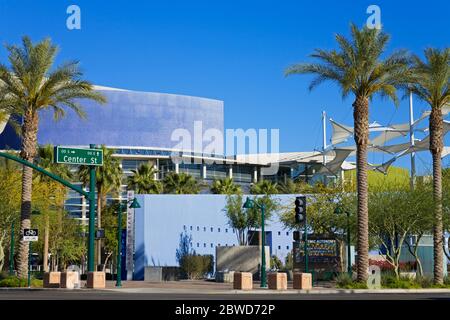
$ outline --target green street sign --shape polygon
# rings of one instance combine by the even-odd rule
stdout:
[[[86,148],[88,149],[71,148],[55,146],[54,155],[54,163],[67,164],[83,165],[102,166],[103,164],[103,149],[94,149]]]

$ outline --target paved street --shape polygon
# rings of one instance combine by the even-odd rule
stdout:
[[[400,289],[371,291],[357,290],[336,290],[330,282],[316,284],[310,292],[293,290],[291,281],[289,282],[287,291],[275,291],[259,288],[259,283],[255,282],[253,291],[235,291],[230,283],[219,283],[211,281],[173,281],[165,282],[123,281],[121,289],[115,288],[115,281],[107,281],[106,290],[96,290],[80,289],[76,290],[54,289],[0,289],[0,300],[23,299],[76,300],[80,299],[91,300],[155,300],[159,299],[166,300],[194,300],[198,299],[211,300],[298,300],[409,300],[413,299],[428,300],[450,300],[450,290],[433,289],[416,292],[412,290],[408,291]]]

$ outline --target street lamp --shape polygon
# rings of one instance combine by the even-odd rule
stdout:
[[[345,210],[345,212],[347,216],[347,271],[350,276],[352,275],[352,268],[351,257],[351,253],[350,240],[351,242],[350,233],[350,212],[347,210]],[[339,206],[338,205],[334,211],[334,213],[339,214],[341,214],[343,210],[341,210],[343,209]]]
[[[135,197],[131,200],[125,201],[125,203],[121,202],[119,206],[118,219],[118,235],[117,233],[118,241],[117,266],[117,270],[116,287],[121,287],[121,273],[122,241],[122,231],[121,227],[122,223],[122,211],[126,210],[127,208],[128,203],[130,203],[129,208],[135,209],[141,207],[139,203]]]
[[[254,208],[256,205],[256,207],[261,209],[261,219],[262,223],[261,230],[262,235],[261,238],[261,244],[262,248],[261,253],[261,282],[260,286],[261,288],[265,288],[267,287],[266,278],[266,269],[265,248],[265,205],[263,204],[259,204],[252,199],[251,200],[248,196],[243,206],[243,208],[250,209]]]

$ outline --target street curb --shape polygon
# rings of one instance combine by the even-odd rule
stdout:
[[[192,290],[182,289],[172,289],[150,288],[128,288],[119,289],[113,288],[115,289],[102,289],[105,291],[135,293],[151,293],[196,294],[262,294],[260,295],[269,294],[281,294],[279,295],[288,294],[288,295],[295,294],[311,294],[315,295],[326,294],[396,294],[400,293],[405,294],[448,293],[450,294],[450,289],[381,289],[377,290],[363,289],[342,289],[296,290],[291,289],[285,290],[233,290],[235,289],[227,290],[200,290],[193,292]]]

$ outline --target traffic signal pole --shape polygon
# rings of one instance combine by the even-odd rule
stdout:
[[[94,251],[95,229],[95,198],[96,176],[96,171],[95,166],[90,166],[90,173],[89,194],[88,198],[89,204],[89,234],[88,257],[88,272],[92,272],[96,270],[94,270]],[[90,144],[90,148],[93,149],[95,148],[95,144]]]

